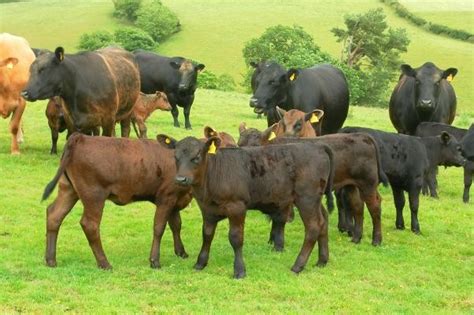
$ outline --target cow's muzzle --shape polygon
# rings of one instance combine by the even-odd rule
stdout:
[[[37,99],[32,98],[30,94],[29,94],[27,90],[23,90],[21,93],[21,95],[25,100],[30,101],[34,101]]]
[[[187,186],[191,185],[192,184],[192,180],[190,178],[183,176],[176,176],[175,178],[175,182],[180,185]]]
[[[260,106],[260,104],[257,98],[253,97],[252,97],[249,102],[249,106],[253,108],[254,108],[254,112],[258,114],[262,114],[264,112],[264,108]]]

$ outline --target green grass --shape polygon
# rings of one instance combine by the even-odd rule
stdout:
[[[208,267],[199,273],[192,269],[201,245],[201,215],[195,202],[182,212],[183,222],[182,238],[190,258],[183,260],[174,256],[170,230],[166,230],[162,245],[162,270],[151,270],[147,264],[151,243],[154,206],[145,202],[121,207],[106,203],[101,231],[104,248],[114,269],[110,272],[98,270],[90,248],[79,224],[82,208],[79,203],[62,224],[58,244],[58,268],[48,269],[43,262],[45,243],[45,208],[55,198],[56,192],[44,204],[39,201],[43,188],[56,172],[59,157],[49,155],[50,137],[44,113],[45,102],[28,103],[24,119],[25,143],[21,146],[22,156],[10,156],[6,120],[0,120],[0,285],[0,312],[55,313],[130,313],[141,312],[202,313],[414,313],[470,313],[474,307],[472,291],[474,270],[472,242],[474,219],[473,206],[461,203],[462,172],[460,168],[440,169],[440,200],[421,197],[419,218],[423,235],[417,236],[408,231],[399,231],[394,229],[395,211],[389,188],[380,188],[383,199],[383,245],[377,249],[370,245],[370,219],[367,213],[364,228],[364,237],[360,245],[355,245],[337,231],[336,214],[330,215],[330,260],[326,268],[315,268],[316,256],[314,252],[305,270],[297,277],[289,270],[297,255],[303,239],[303,227],[299,218],[286,227],[286,250],[282,253],[273,252],[267,242],[270,224],[260,212],[249,211],[245,229],[244,257],[247,268],[247,278],[241,281],[231,280],[233,253],[227,238],[227,221],[220,222],[212,248]],[[149,134],[166,133],[179,139],[190,134],[201,137],[203,127],[207,124],[236,136],[238,124],[245,120],[249,126],[261,128],[265,126],[264,120],[257,120],[246,104],[250,95],[198,90],[191,117],[194,128],[192,132],[172,127],[171,114],[156,112],[149,120]],[[359,107],[352,107],[346,125],[359,125],[391,130],[387,110]],[[455,120],[456,125],[467,127],[468,121]],[[405,219],[409,225],[409,211],[405,208]],[[59,148],[66,142],[62,133]]]
[[[458,114],[474,116],[474,106],[470,103],[474,96],[473,80],[474,72],[473,45],[426,32],[396,16],[393,11],[376,0],[359,0],[323,1],[305,0],[291,1],[269,0],[254,1],[250,0],[233,1],[227,0],[164,0],[163,2],[179,15],[183,30],[169,39],[160,46],[159,52],[169,55],[185,55],[206,64],[207,69],[217,74],[228,73],[238,82],[242,81],[243,75],[246,71],[242,53],[245,42],[262,34],[267,27],[277,24],[291,25],[299,24],[314,37],[316,44],[338,58],[341,47],[329,30],[336,26],[343,26],[343,15],[349,13],[361,13],[373,8],[384,7],[390,26],[406,28],[411,40],[408,53],[402,58],[415,68],[427,61],[431,61],[441,68],[457,67],[460,71],[453,82],[458,98]],[[0,8],[1,18],[0,31],[10,32],[24,36],[29,40],[32,46],[53,49],[59,45],[63,45],[67,51],[75,51],[81,33],[102,29],[111,31],[120,25],[111,16],[113,8],[112,2],[108,0],[84,1],[34,0],[29,2],[2,4]],[[456,21],[472,27],[474,18],[472,7],[465,1],[445,1],[437,0],[436,4],[429,7],[437,13],[450,18],[445,22]],[[449,8],[457,13],[445,12]],[[427,5],[416,5],[423,8]]]

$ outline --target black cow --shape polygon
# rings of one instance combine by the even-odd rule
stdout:
[[[321,205],[322,195],[331,184],[334,174],[334,167],[331,150],[326,145],[305,143],[246,148],[227,148],[219,149],[220,141],[216,136],[204,142],[190,136],[178,142],[165,136],[159,136],[159,142],[170,148],[176,148],[175,155],[177,167],[176,181],[180,184],[190,186],[202,212],[203,220],[203,244],[195,268],[201,270],[207,265],[210,247],[218,221],[229,218],[229,240],[234,250],[234,278],[245,277],[245,269],[242,254],[244,221],[247,209],[258,209],[270,215],[277,227],[274,229],[281,238],[275,239],[275,245],[283,244],[284,226],[294,203],[298,208],[305,227],[304,244],[292,269],[296,274],[303,269],[317,240],[319,251],[318,265],[323,266],[328,262],[328,230],[327,213]]]
[[[454,90],[449,81],[453,79],[458,70],[455,68],[450,68],[445,70],[438,69],[432,62],[428,62],[415,70],[409,65],[405,64],[401,66],[402,73],[398,83],[392,93],[389,106],[390,119],[396,130],[400,133],[413,135],[419,123],[424,121],[439,122],[450,124],[453,122],[456,110],[456,96]]]
[[[474,174],[474,124],[472,124],[467,133],[461,142],[461,147],[463,156],[467,159],[466,164],[469,166],[464,168],[464,183],[465,187],[464,188],[463,201],[467,203],[469,200],[469,191],[472,181]]]
[[[47,53],[40,55],[30,67],[30,78],[28,84],[22,93],[23,97],[29,101],[33,101],[50,98],[54,96],[60,96],[64,102],[64,107],[67,117],[71,119],[75,131],[91,134],[101,126],[103,136],[112,136],[114,132],[115,122],[120,121],[122,129],[122,136],[128,137],[130,129],[130,117],[132,109],[139,95],[140,87],[138,68],[132,54],[120,48],[111,47],[89,52],[82,52],[75,54],[64,54],[63,47],[57,47],[54,53]]]
[[[397,213],[396,218],[396,229],[405,229],[403,214],[403,210],[405,202],[404,190],[408,192],[411,215],[411,230],[415,233],[420,234],[420,229],[418,219],[419,196],[422,186],[425,174],[429,169],[435,165],[456,165],[460,166],[464,163],[464,159],[461,154],[459,142],[452,136],[448,133],[443,132],[440,136],[423,138],[405,135],[386,132],[367,128],[355,127],[346,127],[341,129],[341,133],[365,132],[369,134],[376,140],[379,145],[382,163],[382,169],[387,176],[391,185],[396,209]]]
[[[460,128],[441,123],[429,122],[423,122],[418,125],[414,135],[421,137],[434,136],[440,135],[443,132],[447,132],[455,137],[460,143],[469,131],[466,129]],[[437,166],[429,170],[428,174],[425,178],[422,190],[423,194],[428,195],[428,192],[431,197],[438,198],[437,189],[437,181],[436,177],[438,172]],[[464,188],[463,201],[467,203],[469,200],[469,191],[472,181],[472,175],[474,171],[474,163],[468,160],[467,160],[463,167],[464,169]],[[468,157],[463,152],[463,156],[468,159]]]
[[[342,71],[328,64],[315,66],[310,68],[285,70],[282,66],[275,62],[262,62],[257,64],[253,63],[256,75],[252,80],[252,85],[255,85],[255,91],[250,101],[250,105],[256,113],[267,113],[268,127],[281,120],[275,108],[278,106],[286,110],[297,109],[307,113],[319,108],[325,112],[325,118],[322,124],[322,134],[335,133],[343,124],[347,116],[349,104],[349,91],[345,76]]]
[[[138,50],[134,52],[135,57],[139,65],[141,85],[141,92],[148,94],[152,94],[158,91],[165,92],[172,107],[171,111],[174,121],[174,126],[179,127],[178,115],[179,113],[177,106],[184,107],[185,125],[186,129],[191,129],[191,125],[189,117],[192,104],[194,100],[194,94],[197,87],[197,74],[204,69],[205,64],[194,64],[191,60],[180,57],[169,57],[163,56],[150,52]]]
[[[47,49],[37,48],[31,48],[31,49],[35,55],[35,57],[37,57],[43,54],[49,53],[53,53],[51,51]]]

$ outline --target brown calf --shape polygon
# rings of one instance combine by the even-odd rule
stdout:
[[[176,256],[187,257],[180,237],[181,221],[179,211],[188,205],[192,198],[189,188],[175,185],[176,168],[174,160],[174,152],[163,148],[157,141],[147,140],[134,140],[122,138],[93,137],[75,133],[68,139],[58,171],[52,181],[46,186],[43,196],[43,200],[49,196],[59,181],[59,190],[56,199],[47,207],[47,243],[45,259],[48,266],[52,267],[56,266],[56,247],[58,231],[63,220],[79,199],[85,208],[80,223],[88,240],[99,267],[105,269],[111,268],[102,247],[99,229],[105,201],[110,200],[118,205],[125,205],[137,201],[150,201],[156,205],[153,242],[150,255],[151,268],[160,268],[160,243],[167,221],[172,231]]]
[[[321,122],[322,118],[324,115],[324,111],[317,109],[312,111],[308,113],[295,109],[290,110],[286,111],[277,107],[278,111],[282,117],[280,121],[275,125],[277,125],[274,130],[276,137],[286,137],[309,138],[314,138],[320,134]]]
[[[131,118],[132,124],[134,129],[136,133],[138,138],[147,138],[147,128],[145,124],[146,119],[157,109],[167,111],[171,111],[171,106],[165,93],[158,91],[154,94],[145,94],[141,92],[133,108]],[[137,130],[136,123],[138,125],[139,133]]]
[[[46,107],[45,114],[48,120],[48,124],[50,128],[51,132],[52,147],[50,153],[53,154],[57,154],[57,145],[58,137],[59,133],[64,131],[64,130],[68,129],[68,133],[67,138],[68,138],[71,132],[72,128],[68,128],[68,124],[61,105],[62,99],[58,96],[50,98]]]
[[[219,138],[221,144],[219,145],[223,148],[230,147],[237,147],[237,144],[234,139],[231,135],[225,132],[218,132],[211,127],[207,126],[204,129],[205,142],[206,141],[212,137],[216,137]]]

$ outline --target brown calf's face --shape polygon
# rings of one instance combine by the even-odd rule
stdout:
[[[245,123],[243,122],[242,122],[239,127],[239,138],[238,143],[237,143],[239,147],[252,146],[259,146],[261,145],[262,137],[262,132],[257,129],[253,128],[247,128]]]
[[[287,137],[310,138],[316,137],[317,135],[316,131],[321,122],[321,119],[325,113],[321,110],[315,110],[311,112],[307,113],[294,109],[287,111],[282,110],[278,108],[279,112],[284,117],[280,120],[279,127],[276,131],[276,137]]]
[[[154,102],[154,107],[158,109],[166,111],[170,111],[171,110],[171,106],[168,100],[167,95],[163,92],[157,91],[155,95]]]
[[[225,132],[218,132],[214,129],[212,127],[206,126],[204,129],[204,135],[206,140],[207,140],[213,137],[218,137],[220,140],[220,147],[224,148],[227,147],[237,147],[237,145],[233,137],[229,134]]]

